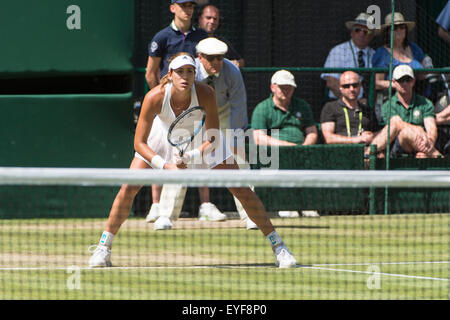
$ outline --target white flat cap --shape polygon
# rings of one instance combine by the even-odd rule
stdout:
[[[272,75],[271,82],[272,84],[283,85],[290,85],[296,88],[297,88],[296,82],[294,77],[292,73],[286,70],[279,70]]]
[[[398,80],[405,76],[408,76],[414,79],[414,72],[412,68],[409,65],[403,64],[396,67],[393,72],[393,79]]]
[[[198,53],[200,53],[208,55],[223,55],[227,53],[228,49],[228,47],[226,43],[217,39],[218,38],[211,37],[204,39],[199,42],[196,47]]]

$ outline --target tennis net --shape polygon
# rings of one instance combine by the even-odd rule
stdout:
[[[448,275],[450,192],[450,173],[446,171],[399,171],[249,170],[190,170],[170,171],[114,169],[16,168],[0,168],[0,299],[62,299],[231,300],[365,299],[449,299]],[[265,207],[274,227],[296,260],[296,267],[283,269],[275,267],[276,258],[269,242],[260,230],[247,229],[247,222],[236,212],[236,204],[227,188],[239,189],[253,187]],[[115,236],[111,251],[112,267],[93,268],[88,265],[93,253],[88,248],[99,244],[113,202],[122,184],[145,186],[141,189],[147,196],[134,201],[128,218]],[[151,203],[150,185],[186,186],[187,191],[178,216],[171,216],[172,228],[164,230],[154,230],[156,222],[145,222]],[[199,186],[209,186],[210,199],[226,216],[226,221],[198,220],[197,213],[200,202],[197,190]],[[145,207],[144,215],[138,213],[137,207]]]

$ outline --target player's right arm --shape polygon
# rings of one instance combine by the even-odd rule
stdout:
[[[134,140],[134,147],[136,152],[137,152],[148,161],[152,164],[152,160],[157,154],[151,149],[147,143],[148,138],[150,134],[155,116],[161,112],[162,103],[164,98],[164,88],[160,85],[159,85],[147,93],[143,101],[139,118],[136,129]],[[168,169],[170,164],[166,163],[165,162],[164,169]]]

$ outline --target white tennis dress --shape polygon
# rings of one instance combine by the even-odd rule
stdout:
[[[167,140],[168,130],[171,124],[176,118],[170,103],[172,83],[169,82],[166,86],[165,93],[160,113],[155,117],[147,142],[148,146],[158,155],[162,157],[167,163],[174,163],[174,154],[179,152],[177,148],[173,147]],[[192,165],[188,165],[188,167],[199,169],[200,168],[212,168],[216,166],[231,157],[233,156],[227,144],[221,130],[217,130],[217,132],[213,134],[219,138],[219,144],[214,151],[209,154],[204,156],[200,164],[198,160]],[[191,150],[195,147],[199,147],[204,140],[203,138],[205,131],[203,130],[198,133],[188,147],[186,151]],[[191,90],[191,101],[188,109],[199,105],[195,85],[194,83]],[[141,159],[150,165],[150,162],[137,152],[135,152],[135,157]]]

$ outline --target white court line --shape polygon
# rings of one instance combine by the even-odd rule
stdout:
[[[378,272],[361,271],[344,269],[329,268],[321,267],[316,267],[313,266],[309,267],[304,267],[304,268],[321,270],[334,271],[344,272],[355,273],[373,275],[374,275],[397,277],[415,279],[428,280],[445,281],[449,282],[449,279],[444,278],[440,278],[421,276],[406,275],[402,274],[397,274]]]
[[[378,275],[424,280],[445,281],[449,281],[449,279],[432,277],[408,275],[400,274],[377,272],[362,271],[345,269],[329,268],[333,266],[360,266],[383,265],[403,265],[426,264],[448,264],[448,261],[419,261],[417,262],[392,262],[370,263],[335,264],[316,264],[309,266],[298,265],[297,268],[302,269],[310,269],[354,273],[374,275]],[[132,267],[124,267],[96,268],[72,266],[60,267],[10,267],[0,268],[0,271],[40,271],[63,270],[67,271],[71,267],[75,267],[81,270],[89,270],[93,271],[100,270],[137,270],[141,269],[145,270],[156,269],[196,269],[219,268],[239,269],[262,268],[271,268],[275,269],[275,267],[259,266],[204,266],[169,266],[139,267],[134,266]]]
[[[425,264],[450,264],[450,261],[421,261],[417,262],[381,262],[361,263],[350,263],[324,264],[314,264],[311,266],[319,266],[317,267],[324,266],[359,266],[380,265],[404,265]]]

